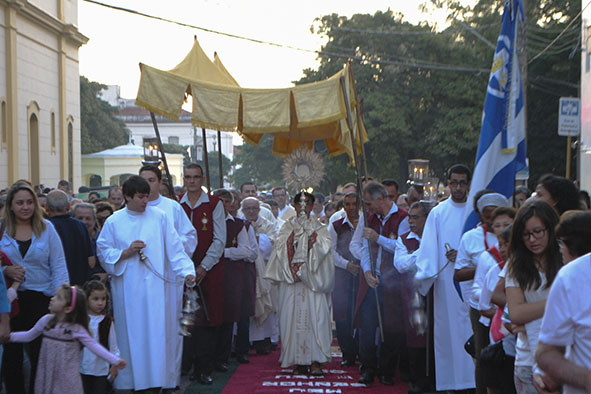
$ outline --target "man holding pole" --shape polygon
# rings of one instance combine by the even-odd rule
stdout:
[[[211,374],[213,370],[215,342],[223,323],[224,285],[224,262],[220,261],[226,244],[226,233],[225,212],[222,202],[216,197],[203,192],[202,187],[204,181],[203,170],[198,164],[192,163],[184,167],[184,181],[187,192],[181,199],[181,205],[197,231],[198,245],[192,257],[195,267],[197,284],[202,286],[204,300],[201,299],[201,307],[197,313],[195,326],[192,334],[194,350],[194,371],[191,379],[203,384],[208,385],[214,383]]]
[[[359,348],[362,374],[359,383],[371,384],[377,372],[382,384],[393,385],[394,367],[399,356],[401,348],[405,343],[405,328],[401,318],[402,314],[401,289],[402,278],[392,265],[397,237],[409,231],[407,226],[401,224],[408,214],[396,206],[389,198],[384,186],[376,182],[368,182],[363,190],[363,199],[369,213],[366,229],[364,221],[360,218],[350,246],[351,253],[360,260],[365,280],[360,280],[356,306],[356,320],[360,323]],[[383,328],[379,361],[376,354],[375,335],[379,322],[379,314],[385,317]]]

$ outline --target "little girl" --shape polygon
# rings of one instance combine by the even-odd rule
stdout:
[[[94,339],[110,351],[114,355],[119,356],[119,350],[117,344],[114,325],[112,317],[105,315],[109,309],[110,296],[106,287],[101,281],[93,280],[88,282],[84,285],[84,289],[88,302],[89,327]],[[82,353],[82,359],[80,370],[85,394],[105,394],[107,387],[107,376],[110,375],[110,380],[114,380],[117,376],[118,369],[115,367],[109,367],[109,363],[101,359],[89,350],[85,348]]]
[[[110,353],[89,335],[86,298],[83,292],[76,287],[63,284],[58,290],[57,294],[50,300],[49,309],[51,313],[44,316],[38,321],[32,329],[26,332],[16,332],[11,334],[10,342],[30,342],[42,334],[43,337],[35,383],[35,393],[40,394],[56,394],[60,393],[77,394],[83,394],[82,383],[79,372],[80,364],[81,344],[119,369],[125,368],[127,362]]]

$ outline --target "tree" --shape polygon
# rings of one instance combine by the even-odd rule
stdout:
[[[231,182],[237,189],[243,182],[253,182],[261,189],[265,189],[284,184],[281,174],[281,169],[282,159],[272,155],[272,146],[273,140],[271,136],[265,135],[256,147],[247,143],[244,144],[238,148],[232,164],[236,169],[230,177]]]
[[[129,131],[121,120],[116,119],[115,116],[118,112],[118,109],[113,107],[98,97],[99,92],[107,86],[98,83],[89,81],[86,77],[80,75],[80,101],[81,123],[81,148],[82,154],[88,154],[108,149],[128,143],[129,139]]]
[[[216,151],[208,152],[209,173],[210,177],[211,189],[217,189],[223,187],[220,183],[219,177],[218,152]],[[228,175],[230,171],[231,167],[231,160],[226,156],[222,153],[222,169],[223,173],[224,181],[227,181]],[[206,169],[204,161],[196,161],[203,169],[205,174]]]

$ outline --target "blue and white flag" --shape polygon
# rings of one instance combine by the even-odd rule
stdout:
[[[502,194],[509,198],[513,195],[515,174],[526,166],[525,121],[525,105],[516,44],[517,30],[518,25],[523,22],[523,6],[520,0],[506,0],[505,3],[501,30],[498,39],[485,99],[480,137],[468,202],[470,209],[466,216],[464,232],[474,228],[480,221],[472,207],[473,195],[483,189],[489,189]]]

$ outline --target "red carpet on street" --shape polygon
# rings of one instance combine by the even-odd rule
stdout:
[[[373,393],[406,394],[408,390],[407,384],[397,379],[394,386],[383,386],[376,380],[372,385],[368,386],[357,382],[359,378],[358,365],[347,368],[340,368],[341,358],[337,348],[333,347],[334,353],[332,362],[323,367],[325,373],[323,377],[293,375],[291,369],[282,369],[278,361],[280,353],[279,349],[267,355],[256,355],[251,353],[249,364],[241,364],[229,380],[222,392],[224,394],[259,393],[263,394],[278,393],[316,393],[320,394],[339,393]]]

